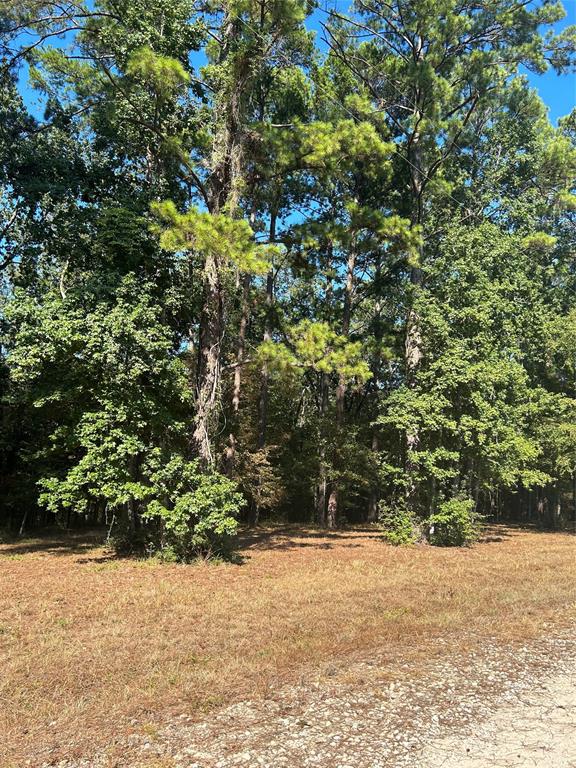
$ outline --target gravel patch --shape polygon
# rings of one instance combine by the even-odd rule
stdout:
[[[418,765],[424,768],[518,768],[538,766],[545,768],[574,768],[576,764],[576,664],[567,669],[561,674],[546,680],[536,681],[530,690],[518,695],[514,701],[500,707],[490,718],[464,733],[446,737],[428,745],[419,756]]]

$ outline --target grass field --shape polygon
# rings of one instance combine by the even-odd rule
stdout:
[[[434,653],[452,653],[454,648],[479,643],[487,636],[514,643],[567,623],[576,617],[576,536],[505,528],[493,529],[472,549],[393,548],[384,544],[374,530],[362,529],[328,534],[313,530],[275,528],[242,537],[242,564],[164,565],[154,561],[114,558],[89,535],[38,539],[0,545],[0,766],[19,766],[81,753],[108,743],[135,723],[157,722],[165,713],[204,712],[227,702],[265,694],[279,684],[326,673],[329,665],[384,651],[392,672],[401,659],[415,665],[434,647]]]

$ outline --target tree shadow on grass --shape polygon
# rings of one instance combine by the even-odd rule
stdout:
[[[512,538],[522,533],[546,534],[548,535],[555,534],[561,536],[572,536],[576,535],[576,530],[570,527],[566,528],[545,526],[530,522],[504,522],[490,522],[485,525],[480,539],[480,543],[488,543]]]
[[[370,540],[386,543],[380,530],[375,526],[358,526],[333,530],[315,528],[291,524],[249,529],[243,529],[240,534],[237,550],[249,558],[250,551],[290,551],[302,549],[330,550],[336,548],[361,548]],[[575,536],[575,532],[570,530],[543,528],[522,523],[496,522],[485,524],[477,544],[497,544],[514,538],[526,532]]]
[[[291,551],[307,549],[321,550],[362,548],[369,540],[385,542],[377,526],[358,526],[333,530],[314,528],[307,525],[283,524],[241,529],[236,546],[227,561],[239,565],[250,560],[252,551]],[[29,537],[12,539],[0,543],[0,562],[5,558],[18,557],[36,553],[54,556],[76,555],[78,564],[101,564],[124,560],[141,560],[146,557],[142,550],[131,553],[116,553],[110,550],[95,551],[104,546],[107,533],[105,529],[94,529],[83,531],[60,530],[52,528]],[[576,536],[575,530],[542,528],[532,524],[502,522],[486,524],[478,543],[482,545],[499,543],[526,532]]]
[[[268,550],[272,551],[301,549],[310,548],[322,550],[329,550],[335,547],[342,548],[361,548],[368,539],[382,539],[381,533],[374,527],[358,527],[333,530],[311,528],[308,526],[286,525],[242,530],[239,536],[238,550]]]
[[[4,542],[0,542],[0,559],[5,556],[23,555],[37,553],[43,553],[56,556],[69,555],[79,555],[87,553],[103,545],[105,541],[106,531],[70,531],[50,529],[46,531],[42,531],[32,536],[27,536],[20,538],[14,537]]]
[[[513,538],[516,532],[509,526],[504,524],[489,524],[485,526],[484,525],[477,543],[480,544],[498,543]]]

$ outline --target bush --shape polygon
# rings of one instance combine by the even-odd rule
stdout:
[[[225,557],[231,554],[233,540],[237,532],[237,518],[245,502],[234,483],[218,472],[204,473],[199,471],[197,462],[189,462],[178,456],[173,458],[153,475],[154,497],[148,504],[143,515],[145,520],[158,522],[159,535],[156,544],[157,553],[164,559],[175,561],[188,561],[197,557]]]
[[[428,518],[427,523],[429,528],[428,537],[432,544],[438,546],[468,546],[478,538],[481,518],[474,511],[474,502],[469,499],[451,499],[439,505],[439,510]]]
[[[387,542],[396,546],[408,545],[414,543],[419,537],[420,532],[416,519],[403,502],[391,503],[381,501],[379,507],[379,512],[378,521],[382,529],[384,538]]]

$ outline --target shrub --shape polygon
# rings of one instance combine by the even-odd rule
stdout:
[[[461,499],[455,498],[440,504],[438,511],[428,518],[427,523],[429,528],[428,537],[432,544],[438,546],[467,546],[477,540],[479,534],[481,517],[474,512],[474,502],[469,499]]]
[[[387,542],[396,546],[407,545],[414,543],[419,537],[419,526],[414,516],[407,508],[403,502],[392,503],[381,501],[379,507],[379,513],[378,520],[383,532],[383,537]]]
[[[177,455],[152,475],[154,486],[154,498],[149,502],[143,515],[144,519],[158,522],[159,533],[157,543],[158,554],[165,559],[175,561],[188,561],[196,557],[230,556],[233,540],[237,532],[237,518],[245,502],[234,483],[224,476],[216,472],[204,473],[199,471],[197,462],[187,461]]]

